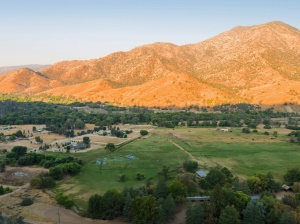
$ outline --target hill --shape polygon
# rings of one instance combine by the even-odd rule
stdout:
[[[35,64],[31,64],[29,65],[13,66],[8,66],[0,67],[0,76],[9,72],[17,70],[24,68],[28,68],[32,70],[37,71],[45,68],[51,66],[49,65],[43,65]]]
[[[300,30],[281,22],[276,21],[260,25],[244,27],[239,26],[200,43],[179,46],[169,43],[157,43],[141,46],[127,52],[117,52],[102,58],[83,61],[63,61],[39,71],[41,75],[33,76],[51,84],[42,89],[33,88],[30,83],[19,92],[58,96],[73,97],[86,101],[108,101],[120,105],[161,106],[213,105],[224,103],[237,103],[242,102],[271,105],[292,102],[300,104]],[[11,83],[10,91],[15,93],[16,86]],[[5,76],[14,76],[13,72]]]

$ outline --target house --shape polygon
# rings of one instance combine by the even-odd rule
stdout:
[[[78,142],[78,143],[70,145],[70,149],[73,150],[71,149],[75,150],[79,150],[87,148],[87,145],[83,142]]]
[[[196,171],[196,174],[201,178],[205,178],[207,175],[204,171],[200,170]]]

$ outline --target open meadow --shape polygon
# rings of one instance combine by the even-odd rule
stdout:
[[[86,207],[89,196],[95,193],[101,194],[110,189],[114,189],[121,190],[125,187],[136,186],[141,186],[148,180],[155,182],[157,178],[157,174],[162,168],[164,164],[172,170],[177,170],[185,160],[196,160],[202,169],[207,170],[216,165],[225,166],[232,170],[240,179],[244,179],[259,172],[264,173],[271,172],[277,180],[282,181],[284,173],[290,168],[298,166],[300,154],[300,145],[289,143],[287,135],[288,130],[281,128],[266,130],[259,127],[257,133],[252,132],[248,134],[242,133],[240,128],[232,128],[227,132],[223,132],[214,128],[192,128],[180,127],[175,129],[159,128],[152,131],[150,135],[136,140],[119,148],[115,152],[110,152],[102,147],[85,153],[76,154],[76,156],[84,161],[83,169],[77,176],[63,180],[59,184],[58,190],[63,191],[73,196],[76,202],[81,206]],[[146,179],[142,181],[135,180],[136,173],[143,173]],[[118,183],[117,179],[120,174],[126,174],[126,181]],[[278,131],[278,136],[274,137],[271,133]],[[262,134],[267,130],[271,135]]]

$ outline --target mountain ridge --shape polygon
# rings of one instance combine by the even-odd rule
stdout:
[[[116,52],[102,58],[82,61],[63,61],[41,70],[34,74],[44,78],[42,88],[29,88],[20,89],[18,93],[27,92],[37,96],[42,95],[72,97],[86,101],[107,101],[120,105],[162,106],[209,105],[244,102],[252,103],[275,104],[293,102],[300,104],[300,56],[300,30],[280,21],[276,21],[254,26],[239,26],[201,42],[179,46],[171,43],[158,42],[137,47],[127,52]],[[11,72],[5,75],[12,76]],[[182,83],[177,82],[176,77]],[[0,88],[2,82],[0,78]]]

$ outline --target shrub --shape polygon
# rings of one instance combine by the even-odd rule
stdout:
[[[30,181],[30,187],[36,189],[41,189],[42,187],[42,179],[39,177],[33,177]]]
[[[141,130],[140,133],[143,137],[144,136],[148,134],[148,131],[146,130]]]
[[[29,198],[25,198],[25,200],[24,198],[20,204],[22,206],[28,206],[33,204],[35,202],[33,200]]]
[[[117,180],[117,181],[122,182],[126,181],[126,175],[124,174],[119,174]]]
[[[64,206],[66,208],[71,208],[74,204],[74,203],[73,199],[72,199],[66,195],[62,193],[60,193],[56,195],[56,200],[59,204]]]
[[[107,149],[112,152],[115,150],[115,145],[112,143],[107,143],[107,146],[106,144],[105,149]]]
[[[265,124],[264,129],[270,129],[273,128],[269,125],[266,125]]]
[[[137,173],[136,176],[136,178],[134,179],[139,180],[144,180],[145,178],[144,174],[142,173]]]
[[[185,161],[183,164],[184,169],[189,172],[194,173],[195,173],[198,167],[198,162],[194,161]]]
[[[242,133],[250,133],[250,129],[248,128],[243,128],[242,131]]]

